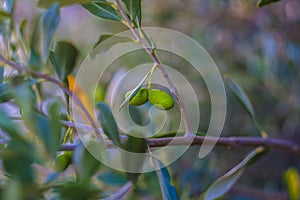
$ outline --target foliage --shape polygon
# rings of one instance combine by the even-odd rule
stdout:
[[[230,163],[223,166],[210,166],[212,162],[205,160],[193,161],[177,161],[178,166],[167,166],[152,153],[153,149],[169,139],[176,139],[178,145],[182,145],[189,135],[164,132],[145,138],[142,131],[124,133],[118,126],[110,106],[104,102],[96,102],[97,116],[93,111],[92,100],[88,95],[76,82],[75,76],[78,62],[87,53],[71,41],[58,39],[56,34],[62,19],[62,7],[76,6],[99,19],[108,20],[107,25],[127,27],[136,37],[132,42],[142,45],[149,57],[154,58],[155,64],[133,88],[128,88],[129,92],[121,103],[119,111],[129,105],[148,109],[152,104],[164,110],[172,110],[174,116],[185,110],[178,95],[172,87],[165,89],[151,89],[155,85],[151,81],[155,70],[161,66],[156,55],[155,42],[143,32],[142,19],[142,11],[147,9],[140,0],[107,1],[103,0],[38,0],[36,6],[42,9],[30,23],[25,19],[19,23],[15,21],[14,12],[15,0],[3,0],[0,15],[1,51],[0,60],[0,98],[1,160],[3,164],[0,188],[0,199],[96,199],[107,198],[112,199],[138,197],[146,199],[149,195],[156,199],[189,199],[193,198],[214,199],[226,197],[238,180],[244,181],[243,176],[251,164],[257,164],[257,158],[265,156],[270,152],[265,147],[286,149],[299,155],[299,145],[286,140],[272,140],[273,134],[267,135],[265,130],[261,128],[261,113],[256,113],[251,101],[253,95],[248,96],[243,88],[226,75],[227,87],[245,109],[253,123],[260,132],[262,137],[253,137],[235,138],[231,141],[223,140],[219,144],[242,148],[244,143],[254,140],[251,144],[257,148],[253,150],[242,160],[236,157],[221,158]],[[75,99],[86,122],[85,128],[101,135],[100,139],[109,143],[114,148],[119,148],[134,153],[150,153],[153,165],[157,170],[153,173],[139,173],[114,171],[99,161],[85,146],[77,134],[74,120],[71,115],[71,106],[70,99]],[[286,183],[285,195],[294,200],[299,199],[299,163],[292,159],[295,166],[284,169],[285,173],[282,181]],[[134,168],[138,172],[149,159],[143,156],[138,159],[121,153],[120,158],[125,169]],[[244,131],[243,115],[239,109],[233,121],[239,121],[238,125],[230,130],[231,122],[225,127],[225,132]],[[103,33],[94,43],[93,49],[110,38],[111,34]],[[148,122],[144,112],[136,108],[135,119]],[[223,170],[230,165],[231,170],[216,179],[215,170]],[[260,0],[256,6],[261,7],[279,0]],[[193,142],[199,146],[204,135],[194,133],[198,136]],[[108,42],[104,48],[96,51],[108,51],[113,44]],[[129,40],[119,37],[116,43],[125,43]],[[109,88],[100,79],[99,88]],[[229,94],[229,101],[235,101]],[[263,174],[264,170],[254,172]],[[12,105],[14,112],[9,112]],[[185,131],[189,133],[188,124]],[[238,163],[236,166],[232,167],[232,163]],[[150,49],[144,44],[151,45]],[[242,150],[240,154],[246,154]]]

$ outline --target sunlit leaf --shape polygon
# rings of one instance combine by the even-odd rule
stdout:
[[[299,200],[300,196],[300,179],[298,171],[296,168],[289,168],[285,173],[285,179],[287,186],[289,195],[289,199],[292,200]]]
[[[114,118],[111,110],[105,103],[101,102],[99,103],[98,103],[96,107],[99,112],[98,116],[98,120],[104,132],[110,140],[112,140],[113,143],[118,146],[121,146],[121,143],[119,135],[118,127]]]
[[[63,41],[61,41],[56,44],[55,52],[50,52],[50,56],[49,57],[50,61],[56,72],[60,80],[64,82],[68,81],[66,80],[68,75],[71,74],[74,69],[77,58],[78,52],[76,48],[70,43]]]
[[[140,15],[141,11],[141,0],[122,0],[124,3],[127,9],[129,17],[130,17],[131,21],[135,20],[139,13]]]
[[[236,182],[242,174],[245,168],[251,164],[264,153],[264,148],[260,147],[259,147],[248,154],[245,159],[225,174],[219,178],[212,184],[207,189],[202,197],[202,199],[207,200],[213,200],[218,198],[224,195]]]
[[[105,0],[95,0],[91,2],[93,3],[82,4],[83,7],[91,13],[96,16],[102,18],[118,21],[121,21],[121,16],[117,13],[116,9],[112,6],[113,5]]]
[[[47,8],[51,6],[51,5],[55,3],[59,4],[60,7],[64,6],[68,6],[76,4],[81,4],[88,3],[91,1],[89,0],[37,0],[37,6],[41,8]]]
[[[179,199],[177,193],[176,189],[171,183],[171,178],[168,170],[164,165],[159,159],[153,157],[153,162],[156,167],[156,168],[160,168],[160,169],[156,171],[158,178],[162,194],[164,200],[174,200]]]
[[[262,7],[266,5],[280,1],[281,0],[260,0],[257,2],[257,6],[260,7]]]
[[[46,63],[47,60],[49,55],[49,50],[52,40],[54,34],[58,26],[60,18],[59,8],[58,4],[54,4],[46,11],[42,17],[42,35],[41,39],[42,49],[41,48],[42,54],[42,59],[43,63]]]
[[[3,4],[2,9],[2,10],[6,12],[7,13],[11,13],[14,5],[14,0],[2,0],[2,6]]]

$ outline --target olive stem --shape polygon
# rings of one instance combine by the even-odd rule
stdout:
[[[174,96],[182,115],[186,131],[185,136],[188,137],[194,137],[190,124],[190,121],[185,108],[179,96],[179,94],[177,90],[172,81],[163,67],[157,56],[153,47],[149,46],[148,42],[147,42],[136,28],[132,26],[132,24],[121,4],[119,0],[114,0],[115,4],[125,22],[126,25],[132,33],[138,42],[140,42],[148,55],[150,56],[153,61],[155,65],[157,65],[168,84],[170,88],[170,91]]]
[[[154,64],[152,68],[151,67],[151,71],[148,83],[148,89],[150,92],[151,88],[152,82],[152,77],[155,70],[158,66],[157,64]]]
[[[101,133],[98,128],[96,123],[93,118],[79,99],[74,93],[59,80],[46,74],[38,72],[32,71],[29,69],[19,64],[8,59],[7,59],[1,55],[0,56],[0,61],[6,64],[19,71],[30,74],[34,77],[37,77],[53,83],[59,87],[71,98],[72,98],[75,104],[80,107],[84,114],[87,118],[93,128],[94,132],[98,135],[99,135],[101,140],[103,140]]]

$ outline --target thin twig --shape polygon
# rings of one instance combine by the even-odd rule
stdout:
[[[122,198],[123,196],[127,194],[132,187],[132,182],[130,181],[128,181],[123,187],[111,196],[108,198],[103,199],[106,200],[118,200]]]
[[[32,75],[32,76],[40,78],[53,83],[57,85],[59,87],[70,97],[74,100],[75,104],[77,104],[83,112],[84,114],[87,118],[94,130],[96,134],[100,136],[101,140],[102,139],[101,134],[95,122],[90,114],[86,109],[82,103],[77,96],[70,91],[69,88],[65,87],[61,81],[55,78],[43,73],[37,72],[32,71],[25,67],[8,59],[7,59],[1,55],[0,56],[0,61],[6,64],[19,71],[27,73]]]
[[[146,40],[142,37],[139,31],[130,24],[132,24],[126,13],[121,5],[119,0],[115,0],[115,4],[119,11],[122,17],[125,21],[126,25],[133,34],[136,39],[141,43],[146,52],[151,58],[153,60],[154,64],[156,64],[160,70],[162,74],[166,80],[170,88],[170,92],[174,95],[175,99],[182,114],[186,132],[185,136],[190,136],[192,133],[193,135],[192,130],[190,125],[190,121],[185,108],[180,98],[177,90],[172,81],[163,67],[157,56],[154,51],[149,45]]]
[[[221,138],[214,137],[196,136],[192,142],[189,138],[183,137],[169,137],[165,138],[147,139],[148,144],[150,148],[157,147],[163,147],[169,145],[171,146],[202,145],[205,139],[207,145],[213,144],[212,145],[228,147],[234,148],[245,147],[258,147],[260,146],[272,149],[284,151],[294,153],[300,156],[300,145],[291,141],[277,138],[272,138],[250,137],[219,137]],[[72,144],[61,145],[61,150],[72,150],[76,148],[76,144],[70,145]],[[111,141],[105,141],[106,145],[111,148],[116,148]],[[126,138],[122,139],[122,143],[126,143]]]

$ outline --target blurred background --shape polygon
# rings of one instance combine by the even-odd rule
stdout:
[[[193,0],[144,0],[142,8],[143,18],[142,25],[169,28],[184,33],[198,41],[209,53],[217,65],[221,73],[230,77],[243,87],[249,96],[257,115],[257,120],[268,133],[270,137],[283,138],[291,140],[300,144],[300,125],[299,121],[300,87],[300,0],[286,0],[261,8],[256,8],[256,1],[242,0],[225,0],[215,1]],[[173,179],[183,199],[189,197],[197,197],[214,180],[240,162],[251,148],[232,149],[223,147],[216,147],[206,158],[199,160],[197,154],[200,147],[192,147],[184,156],[172,165],[170,169],[174,175]],[[300,161],[295,155],[274,150],[250,167],[246,171],[238,183],[229,193],[225,199],[286,199],[287,195],[284,174],[287,169],[292,166],[300,169]],[[116,33],[128,29],[118,23],[104,20],[95,17],[79,6],[72,6],[61,9],[61,20],[55,40],[68,40],[80,48],[82,60],[86,55],[101,34]],[[239,102],[227,91],[228,104],[226,120],[222,136],[260,136],[259,132]],[[14,19],[16,24],[27,18],[29,23],[40,10],[36,8],[34,0],[16,0],[16,6],[14,10]],[[205,94],[199,101],[201,109],[201,123],[198,131],[206,131],[210,114],[209,95]],[[135,195],[141,194],[159,199],[159,190],[151,173],[143,175],[141,179],[154,184],[153,189],[142,185]],[[28,35],[32,28],[28,27]]]

